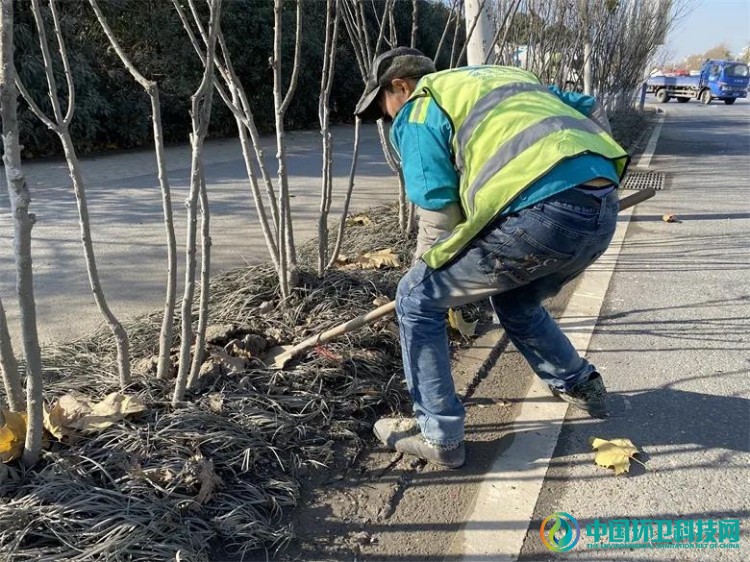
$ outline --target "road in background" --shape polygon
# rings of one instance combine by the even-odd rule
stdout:
[[[137,150],[80,158],[91,217],[92,235],[104,293],[115,315],[122,320],[163,308],[167,263],[161,199],[153,150]],[[95,305],[85,269],[76,206],[66,164],[63,160],[28,161],[23,166],[32,198],[31,210],[38,218],[31,237],[39,331],[42,342],[78,338],[101,326],[103,320]],[[212,246],[212,274],[236,267],[268,261],[268,254],[256,215],[238,140],[207,141],[203,157],[210,202]],[[321,149],[320,134],[314,131],[287,133],[290,185],[296,239],[298,244],[316,236],[320,202]],[[376,127],[363,125],[357,176],[351,210],[362,209],[397,201],[397,180],[384,161]],[[13,229],[4,174],[0,191],[0,297],[7,311],[14,341],[20,341],[13,255]],[[184,284],[185,203],[189,191],[190,157],[189,146],[175,146],[165,150],[172,192],[178,250],[179,286]],[[353,126],[333,127],[334,191],[330,225],[340,217],[351,163]],[[265,155],[271,174],[276,170],[274,138],[264,138]]]
[[[732,106],[715,102],[707,107],[696,103],[661,105],[668,112],[650,169],[668,172],[667,189],[636,207],[588,356],[598,365],[619,406],[613,419],[595,422],[570,411],[538,501],[533,519],[519,560],[625,560],[629,561],[696,560],[743,561],[750,556],[749,528],[750,504],[750,319],[750,122],[750,103],[742,99]],[[596,519],[607,522],[614,519],[741,519],[742,534],[739,549],[681,550],[650,549],[593,551],[585,546],[594,540],[586,535],[586,526]],[[618,477],[594,464],[589,438],[630,438],[643,453],[646,469],[632,462],[629,476]],[[539,535],[540,521],[558,510],[574,515],[582,529],[580,544],[565,554],[553,554],[542,545]],[[662,222],[663,213],[674,213],[680,222]],[[568,325],[575,330],[575,318]]]

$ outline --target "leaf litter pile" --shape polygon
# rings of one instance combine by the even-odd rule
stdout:
[[[0,466],[0,554],[15,561],[76,560],[198,560],[234,558],[261,548],[271,553],[284,547],[294,535],[284,516],[299,498],[299,476],[316,467],[336,467],[351,461],[362,448],[375,418],[407,407],[395,319],[391,316],[305,354],[286,371],[268,371],[260,359],[271,346],[292,343],[373,309],[373,302],[393,297],[404,268],[389,267],[391,253],[407,265],[414,243],[399,237],[395,209],[376,209],[350,228],[341,253],[347,256],[365,256],[372,263],[334,269],[321,281],[312,273],[315,248],[311,243],[300,251],[302,280],[285,309],[279,305],[274,269],[265,265],[236,270],[214,278],[211,287],[211,323],[199,385],[187,398],[184,407],[173,410],[169,403],[175,380],[161,381],[154,376],[161,314],[150,315],[128,326],[134,367],[134,382],[126,394],[135,402],[125,404],[117,386],[114,343],[108,331],[50,350],[45,358],[48,439],[41,464],[26,473],[18,462]],[[114,418],[101,419],[101,409],[110,402],[120,406]],[[179,343],[176,339],[173,358],[176,362]]]

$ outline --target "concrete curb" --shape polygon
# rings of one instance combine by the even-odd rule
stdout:
[[[551,400],[548,390],[535,376],[511,431],[514,435],[511,445],[497,456],[479,486],[473,506],[463,519],[465,524],[455,537],[448,552],[452,561],[458,552],[461,560],[511,562],[518,558],[528,531],[528,525],[518,526],[519,521],[530,522],[551,461],[568,408],[567,403]],[[622,212],[612,244],[599,261],[601,267],[589,270],[583,275],[560,320],[563,330],[567,322],[574,326],[565,331],[578,352],[583,355],[587,353],[627,231],[634,207]],[[645,150],[639,157],[637,167],[648,166],[654,153],[666,114],[662,112],[660,119],[653,131]],[[495,350],[490,348],[488,358]]]

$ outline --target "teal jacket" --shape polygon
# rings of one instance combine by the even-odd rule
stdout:
[[[420,123],[409,119],[412,104],[418,100],[410,100],[397,114],[391,126],[390,135],[391,143],[399,155],[408,199],[418,207],[429,210],[439,210],[459,200],[458,176],[454,165],[451,147],[452,124],[436,104],[429,104],[424,118]],[[503,213],[511,214],[565,190],[598,178],[605,178],[617,186],[619,179],[614,164],[604,157],[593,155],[584,155],[562,162],[548,173],[527,188]],[[574,92],[562,92],[555,86],[548,88],[567,104],[588,117],[596,104],[595,98]]]

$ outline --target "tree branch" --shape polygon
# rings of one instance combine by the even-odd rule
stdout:
[[[296,13],[296,21],[295,44],[293,67],[289,86],[281,106],[281,111],[282,115],[285,115],[287,110],[296,90],[298,80],[300,64],[301,40],[301,0],[297,0]]]

